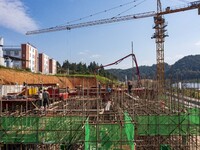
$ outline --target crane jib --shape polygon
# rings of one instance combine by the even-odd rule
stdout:
[[[115,17],[104,19],[97,20],[93,21],[85,22],[74,24],[65,25],[61,26],[57,26],[49,28],[36,30],[32,31],[28,31],[26,34],[26,35],[37,34],[49,32],[52,32],[64,30],[70,30],[72,29],[85,27],[98,25],[110,23],[125,21],[130,20],[144,18],[151,17],[157,15],[163,15],[185,11],[194,9],[198,9],[198,13],[200,16],[200,1],[194,1],[189,3],[185,6],[184,6],[177,8],[178,7],[174,8],[168,7],[164,10],[157,13],[158,12],[153,11],[142,13],[117,17]]]

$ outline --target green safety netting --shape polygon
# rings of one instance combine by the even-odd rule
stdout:
[[[189,109],[187,112],[187,113],[176,114],[172,115],[151,115],[137,116],[134,118],[137,128],[135,132],[137,132],[137,135],[152,136],[157,135],[161,135],[165,136],[170,135],[200,135],[200,131],[199,133],[200,127],[200,109]]]
[[[122,140],[124,145],[125,145],[129,144],[128,143],[124,141],[127,141],[126,134],[125,136],[125,131],[123,130],[119,124],[103,124],[99,125],[89,125],[89,127],[87,127],[89,132],[89,141],[87,144],[89,145],[84,145],[90,148],[88,149],[97,149],[101,150],[115,148],[115,149],[119,148],[119,146],[122,142]],[[87,132],[85,135],[87,136]]]
[[[85,121],[83,117],[29,117],[25,116],[23,117],[1,117],[0,120],[0,142],[3,143],[57,143],[69,143],[80,139],[85,140],[82,138],[84,135],[84,131],[82,128],[84,124]]]
[[[85,141],[85,149],[120,149],[120,146],[122,146],[126,149],[134,149],[134,136],[151,136],[160,135],[164,136],[175,135],[200,135],[200,109],[188,109],[185,113],[170,115],[152,115],[136,116],[133,118],[130,117],[126,111],[124,114],[124,121],[120,122],[116,122],[111,124],[101,124],[97,125],[93,124],[89,124],[89,119],[82,117],[68,117],[64,116],[48,117],[47,116],[37,117],[24,116],[18,117],[0,117],[0,143],[10,144],[19,143],[35,143],[39,144],[42,143],[46,144],[55,143],[67,145],[69,143],[76,143],[80,142]],[[162,147],[165,149],[165,146]]]
[[[125,150],[126,149],[134,150],[134,126],[132,122],[132,118],[127,114],[129,113],[124,113],[124,118],[123,125],[119,123],[113,124],[100,124],[98,125],[88,124],[88,121],[86,121],[85,126],[85,150],[92,149],[104,150],[107,149],[117,149],[115,150],[122,148],[119,146],[125,146]]]
[[[164,144],[163,143],[160,147],[160,150],[171,150],[170,145]]]
[[[189,109],[188,112],[189,118],[191,123],[194,124],[198,124],[196,125],[200,124],[200,109],[193,108],[195,109]]]
[[[125,125],[124,125],[128,141],[129,141],[129,144],[131,148],[131,150],[134,150],[134,124],[132,123],[132,119],[126,111],[124,114]]]
[[[90,133],[89,126],[88,117],[85,124],[85,150],[88,150],[89,148],[89,141]]]

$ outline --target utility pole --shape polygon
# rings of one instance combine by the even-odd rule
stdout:
[[[132,56],[132,70],[133,70],[132,75],[132,85],[134,81],[134,61]],[[132,47],[131,51],[132,49],[132,54],[133,56],[133,40],[131,43],[131,49]]]
[[[161,95],[163,94],[164,90],[165,83],[164,70],[164,45],[165,37],[169,35],[166,35],[165,32],[166,32],[165,27],[168,25],[165,22],[165,20],[161,14],[159,13],[162,12],[162,8],[161,1],[159,0],[157,0],[157,13],[155,17],[154,16],[154,20],[155,26],[153,27],[155,30],[155,32],[152,38],[155,38],[156,44],[156,51],[157,69],[157,82],[158,94]]]

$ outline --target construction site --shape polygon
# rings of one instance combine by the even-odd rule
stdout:
[[[83,23],[38,30],[27,32],[28,35],[63,30],[69,30],[77,28],[134,19],[149,17],[154,17],[155,28],[155,33],[152,37],[156,40],[157,63],[157,75],[155,80],[145,79],[141,79],[136,59],[133,53],[124,57],[116,62],[96,68],[96,70],[118,63],[130,56],[136,68],[133,72],[133,81],[116,83],[111,82],[103,83],[94,75],[93,77],[83,78],[69,77],[65,76],[61,77],[48,77],[49,81],[45,81],[46,76],[34,76],[30,79],[31,74],[27,75],[28,81],[25,74],[19,78],[24,80],[16,79],[21,74],[16,72],[3,73],[8,71],[0,68],[0,150],[35,150],[39,149],[48,150],[137,150],[200,150],[200,86],[191,83],[191,87],[183,86],[184,81],[180,81],[166,80],[164,74],[164,43],[166,35],[165,30],[166,24],[163,15],[194,9],[200,10],[200,1],[191,2],[186,6],[174,9],[172,8],[161,9],[161,1],[157,1],[158,8],[157,12],[145,13],[138,14],[121,17],[116,17],[112,19],[106,19]],[[42,105],[43,101],[39,96],[39,92],[48,91],[50,97],[49,101],[49,105],[46,109]],[[195,83],[199,83],[198,79]],[[131,88],[128,87],[131,83]]]
[[[60,88],[55,84],[28,84],[23,86],[17,85],[3,85],[4,92],[13,88],[19,92],[13,93],[9,93],[1,98],[1,122],[0,135],[1,149],[21,149],[67,149],[71,150],[78,149],[116,149],[132,150],[135,149],[152,149],[197,150],[200,148],[200,93],[199,89],[194,89],[180,88],[180,86],[173,86],[169,83],[166,83],[167,87],[162,96],[159,93],[155,83],[151,81],[142,82],[142,87],[138,88],[134,88],[129,92],[126,85],[121,85],[116,86],[111,84],[99,86],[98,80],[91,85],[89,80],[83,78],[78,81],[83,86],[77,85],[68,89]],[[48,109],[44,110],[38,102],[38,90],[41,88],[47,88],[50,94],[50,104]],[[195,94],[195,98],[190,98]]]

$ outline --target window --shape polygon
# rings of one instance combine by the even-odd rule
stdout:
[[[10,55],[13,56],[14,56],[14,51],[10,51]]]
[[[18,56],[19,55],[19,51],[14,51],[14,56]]]
[[[10,51],[6,51],[6,55],[10,55]]]

